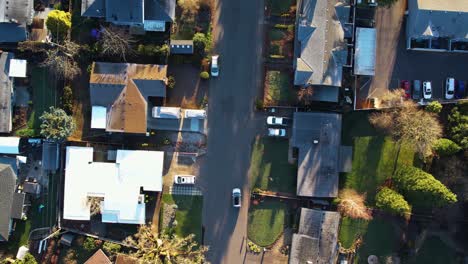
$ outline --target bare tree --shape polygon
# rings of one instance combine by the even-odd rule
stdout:
[[[430,156],[432,153],[432,147],[435,141],[441,137],[442,133],[442,127],[436,115],[418,108],[418,105],[412,101],[400,99],[398,92],[392,92],[383,97],[388,108],[370,115],[369,118],[370,123],[391,135],[393,139],[400,142],[405,141],[415,146],[420,156],[424,158]]]
[[[357,219],[372,220],[371,210],[369,210],[365,204],[365,200],[366,198],[365,194],[358,194],[355,190],[351,189],[345,189],[340,192],[339,197],[340,201],[338,207],[338,211],[342,214],[351,218]]]
[[[195,20],[195,16],[198,12],[200,8],[200,0],[178,0],[177,2],[180,7],[181,7],[182,11],[182,16],[184,21],[192,22]]]
[[[72,57],[58,49],[51,49],[46,52],[46,58],[42,65],[49,68],[59,79],[63,79],[70,80],[81,73],[81,71],[79,67]]]
[[[306,88],[301,88],[297,93],[297,97],[299,101],[305,105],[310,105],[312,97],[313,97],[314,93],[314,89],[310,86]]]
[[[128,31],[123,28],[118,27],[114,26],[109,26],[107,27],[101,27],[101,38],[99,42],[102,48],[102,54],[108,56],[117,56],[126,61],[126,57],[132,53],[132,45],[134,42],[131,36]]]

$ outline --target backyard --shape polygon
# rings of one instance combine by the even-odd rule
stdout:
[[[163,194],[161,209],[161,215],[164,215],[164,211],[168,210],[168,206],[176,204],[177,208],[175,212],[175,219],[177,223],[173,229],[176,235],[183,237],[191,234],[195,234],[195,240],[201,242],[202,222],[203,196],[177,195]],[[160,216],[160,220],[164,219]]]
[[[291,105],[295,100],[295,95],[293,91],[291,74],[285,71],[267,70],[265,75],[264,106],[285,105]]]
[[[272,245],[280,236],[282,234],[285,227],[289,222],[287,218],[289,217],[288,211],[288,207],[286,203],[278,200],[265,200],[256,205],[252,203],[248,215],[248,238],[253,242],[259,246],[266,247]]]
[[[362,193],[367,193],[367,205],[371,207],[375,205],[374,198],[379,187],[384,184],[386,180],[392,176],[395,168],[401,164],[413,165],[417,159],[412,146],[402,143],[401,147],[389,138],[379,134],[370,125],[367,120],[367,114],[355,112],[344,116],[343,125],[343,144],[353,144],[353,167],[351,172],[346,174],[341,175],[340,184],[341,188],[350,188]],[[399,248],[400,231],[395,223],[388,217],[376,215],[372,221],[356,220],[347,218],[343,218],[339,235],[339,239],[343,247],[348,248],[352,245],[354,240],[361,236],[364,242],[358,251],[358,259],[366,260],[369,255],[385,256],[390,255],[400,249]]]

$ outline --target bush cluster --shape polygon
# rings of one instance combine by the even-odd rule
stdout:
[[[445,138],[441,138],[435,142],[433,148],[438,155],[441,156],[449,156],[454,154],[460,151],[461,147],[454,142],[450,140]]]
[[[250,241],[248,243],[248,247],[251,252],[255,253],[259,253],[261,252],[261,248],[257,245],[254,243]]]
[[[377,207],[390,213],[398,215],[403,215],[411,211],[411,207],[401,194],[387,187],[383,187],[377,194],[375,198]]]

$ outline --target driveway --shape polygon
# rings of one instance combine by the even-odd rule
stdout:
[[[242,0],[233,1],[229,0],[217,0],[215,4],[215,18],[213,35],[216,41],[215,50],[220,56],[220,76],[210,80],[209,97],[207,155],[203,157],[199,175],[199,182],[204,194],[203,221],[204,231],[204,244],[210,247],[207,257],[209,262],[215,264],[221,263],[234,264],[244,263],[247,232],[247,218],[249,194],[248,174],[252,144],[255,136],[261,129],[264,119],[254,113],[254,101],[261,89],[261,72],[263,16],[263,0],[258,1]],[[238,209],[233,208],[231,202],[231,192],[234,187],[240,187],[243,193],[242,208]]]

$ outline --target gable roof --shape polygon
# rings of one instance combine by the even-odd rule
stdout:
[[[7,133],[11,132],[12,128],[12,101],[11,103],[13,81],[8,75],[10,67],[10,62],[13,57],[13,53],[4,52],[0,54],[0,133]]]
[[[453,0],[449,1],[433,0],[413,0],[408,2],[408,6],[409,12],[407,22],[407,37],[417,38],[432,37],[446,37],[454,39],[460,39],[464,40],[468,39],[468,11],[468,1],[464,0]]]
[[[167,65],[147,65],[135,64],[94,62],[92,68],[90,79],[90,92],[91,106],[97,109],[96,107],[106,107],[107,111],[105,125],[106,131],[137,133],[146,133],[147,125],[147,103],[148,97],[166,97],[166,82]],[[98,118],[102,118],[101,114]]]
[[[337,196],[338,190],[339,162],[339,158],[341,131],[341,115],[334,113],[304,112],[295,112],[293,123],[291,143],[292,146],[298,148],[297,194],[299,196],[329,198]],[[317,143],[313,143],[316,139]]]
[[[340,219],[340,214],[337,212],[323,211],[305,208],[301,208],[301,213],[298,234],[293,234],[293,238],[289,263],[292,264],[315,263],[336,263],[338,253],[337,250],[338,231]]]
[[[81,7],[81,15],[87,17],[105,17],[106,12],[105,5],[105,0],[82,0]]]
[[[32,23],[33,15],[33,0],[0,0],[0,22],[12,22],[23,25],[28,25]]]
[[[174,21],[175,17],[175,11],[176,1],[174,0],[145,0],[145,20],[156,20],[161,21],[170,22]]]
[[[156,151],[147,151],[117,150],[117,155],[115,163],[93,161],[94,148],[69,146],[66,150],[63,219],[87,221],[91,219],[90,208],[87,202],[88,197],[102,197],[101,210],[102,222],[110,223],[145,224],[145,201],[141,198],[140,190],[151,191],[162,191],[162,175],[164,156],[164,152]]]
[[[16,192],[13,194],[13,198],[11,210],[11,218],[16,219],[22,219],[23,215],[23,210],[25,199],[25,193],[20,193]]]
[[[342,72],[342,66],[346,63],[347,51],[346,44],[344,39],[346,28],[344,24],[348,21],[349,15],[349,5],[344,3],[345,0],[300,0],[298,4],[296,39],[295,46],[295,72],[294,85],[316,85],[341,86]]]
[[[4,22],[0,22],[0,43],[15,43],[19,42],[24,41],[27,39],[26,31],[26,27],[23,25],[15,23]]]
[[[101,249],[97,250],[84,264],[110,264],[112,263],[108,257],[106,255]]]
[[[16,185],[17,176],[13,171],[10,165],[6,164],[0,164],[0,212],[2,212],[0,215],[0,241],[8,241],[8,236],[9,236],[11,216],[13,201]]]
[[[117,1],[113,0],[105,0],[106,10],[106,21],[118,24],[143,24],[144,19],[143,0],[121,0]]]

